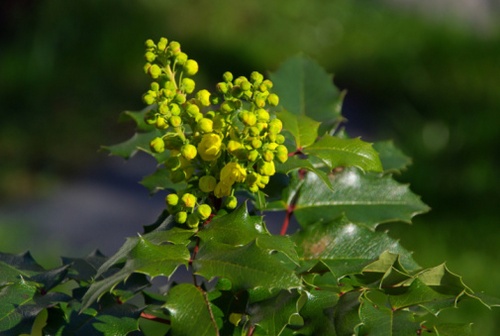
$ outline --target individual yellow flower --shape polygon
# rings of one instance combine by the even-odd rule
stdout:
[[[202,139],[197,147],[199,154],[204,161],[214,161],[219,157],[221,149],[222,141],[221,137],[219,135],[212,133],[203,135]]]
[[[225,165],[222,169],[220,173],[220,180],[224,183],[231,186],[236,182],[243,182],[245,179],[247,174],[245,169],[237,163],[235,162],[229,162],[229,163]]]

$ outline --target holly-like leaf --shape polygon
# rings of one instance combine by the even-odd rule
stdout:
[[[46,334],[85,336],[90,335],[126,335],[138,329],[138,321],[141,313],[141,309],[126,303],[119,304],[115,302],[107,303],[98,311],[91,309],[80,311],[78,304],[68,305],[68,309],[64,312],[60,310],[54,314],[51,315],[44,330]]]
[[[8,285],[0,289],[0,333],[5,332],[10,329],[14,328],[14,327],[27,319],[29,323],[23,323],[21,326],[23,330],[17,330],[21,333],[31,333],[31,326],[36,316],[23,316],[22,312],[22,308],[32,302],[33,298],[37,291],[37,287],[35,283],[26,281],[21,278],[21,280],[11,285]]]
[[[202,241],[207,242],[211,241],[232,246],[240,246],[245,245],[252,241],[261,234],[269,234],[266,228],[262,216],[251,216],[248,212],[246,203],[243,203],[236,209],[233,212],[219,216],[214,217],[197,235]]]
[[[382,166],[378,154],[371,144],[363,141],[358,138],[348,139],[326,135],[312,145],[303,150],[304,153],[312,156],[320,157],[331,169],[338,167],[356,167],[365,171],[373,171],[378,172],[382,171]]]
[[[395,147],[393,141],[383,141],[381,142],[377,142],[373,144],[373,148],[378,152],[380,160],[381,160],[384,172],[395,173],[399,173],[407,168],[413,161],[402,152],[402,151]]]
[[[431,287],[425,284],[418,278],[412,281],[411,285],[405,288],[404,292],[397,295],[389,295],[389,301],[393,310],[398,310],[403,308],[407,308],[419,306],[424,308],[431,313],[437,316],[442,309],[452,307],[460,295],[460,293],[456,294],[446,294],[440,293]]]
[[[99,267],[108,259],[98,250],[91,252],[87,257],[83,258],[74,258],[62,257],[63,265],[67,265],[70,266],[68,277],[79,282],[88,282],[92,280],[95,276]]]
[[[111,290],[119,283],[127,279],[133,273],[141,273],[152,277],[161,276],[170,277],[175,270],[181,265],[187,266],[190,256],[188,249],[182,245],[159,245],[147,240],[143,237],[140,237],[136,240],[129,240],[119,252],[117,257],[110,259],[119,262],[123,262],[125,258],[125,263],[119,271],[108,277],[93,283],[83,298],[83,309],[87,308],[90,304],[98,299],[104,293]],[[111,266],[106,262],[98,272],[97,277]]]
[[[0,286],[13,282],[18,281],[20,276],[27,277],[29,277],[33,272],[21,270],[12,265],[9,264],[2,261],[0,261]]]
[[[62,283],[66,278],[68,271],[69,265],[65,265],[60,267],[43,272],[37,274],[31,277],[30,276],[30,280],[38,283],[43,286],[43,291],[48,291],[54,287]]]
[[[103,146],[103,149],[109,151],[111,155],[119,156],[125,159],[128,159],[132,157],[140,150],[149,151],[149,145],[152,140],[157,137],[161,135],[157,128],[148,132],[139,133],[135,133],[132,137],[125,141],[121,143],[115,145],[107,146]]]
[[[308,146],[312,145],[316,140],[318,136],[318,129],[321,123],[312,119],[305,115],[296,115],[284,109],[284,111],[277,113],[277,117],[283,122],[283,126],[284,130],[288,131],[294,137],[295,141],[296,149],[301,149]]]
[[[228,245],[215,242],[208,242],[200,245],[200,249],[193,263],[193,267],[196,273],[208,279],[216,277],[222,277],[228,279],[231,283],[234,290],[262,287],[268,290],[275,289],[290,289],[300,287],[301,283],[300,279],[296,276],[293,269],[288,264],[283,263],[279,255],[270,253],[268,250],[259,247],[257,241],[254,240],[245,245],[235,247]]]
[[[144,186],[149,190],[151,194],[153,194],[161,190],[179,190],[185,188],[187,185],[185,181],[177,183],[173,183],[170,178],[167,170],[163,168],[158,168],[155,172],[143,178],[140,183]]]
[[[340,107],[343,96],[333,84],[333,76],[329,74],[316,62],[302,55],[298,55],[285,61],[277,71],[271,74],[270,77],[274,84],[273,90],[280,98],[280,103],[287,111],[297,116],[306,116],[316,121],[323,122],[318,133],[323,134],[335,123],[341,120]]]
[[[298,327],[303,326],[304,322],[303,318],[299,313],[301,309],[304,305],[307,299],[307,295],[304,293],[300,294],[296,291],[281,291],[278,295],[264,301],[255,303],[250,306],[248,310],[250,315],[250,322],[258,327],[255,330],[257,334],[274,335],[282,335],[287,326]]]
[[[453,324],[450,323],[446,324],[442,324],[435,326],[434,325],[434,330],[438,336],[473,336],[474,334],[472,328],[472,323],[464,324]]]
[[[292,171],[300,169],[304,169],[310,171],[314,173],[330,188],[332,188],[328,175],[325,171],[321,169],[323,167],[317,167],[308,159],[302,159],[296,156],[292,156],[284,163],[278,163],[276,166],[276,171],[281,173],[288,174]]]
[[[331,179],[333,191],[328,188],[315,174],[307,174],[304,179],[303,187],[301,187],[294,211],[297,220],[303,227],[316,222],[327,221],[344,215],[354,223],[361,224],[371,229],[375,229],[377,224],[396,221],[411,222],[411,218],[416,215],[430,210],[419,198],[409,190],[408,186],[398,183],[389,175],[382,175],[371,173],[364,173],[354,168],[350,168],[334,175]]]
[[[110,315],[101,315],[97,317],[97,323],[93,323],[93,327],[97,330],[101,332],[105,336],[125,336],[134,331],[139,331],[138,319],[126,316],[122,317],[118,317]]]
[[[271,235],[268,231],[261,216],[251,216],[248,212],[245,202],[231,213],[214,217],[197,235],[202,239],[202,247],[204,243],[218,243],[233,246],[243,246],[255,240],[258,247],[264,250],[273,251],[277,251],[284,254],[294,263],[298,264],[298,257],[293,243],[288,237]]]
[[[201,289],[190,284],[185,283],[172,287],[167,294],[167,299],[164,307],[169,310],[171,317],[171,330],[173,335],[200,336],[219,335],[216,319],[221,316],[215,315],[210,303],[205,294]]]
[[[299,249],[302,261],[314,264],[321,263],[325,265],[337,278],[350,274],[360,273],[366,266],[379,258],[379,255],[386,251],[400,255],[401,262],[407,270],[417,270],[419,267],[413,260],[410,253],[397,242],[386,234],[381,232],[375,232],[361,225],[355,224],[344,218],[341,218],[331,222],[310,225],[293,235],[292,237]]]
[[[29,252],[18,254],[14,254],[4,253],[0,252],[0,286],[5,283],[18,281],[20,276],[29,277],[38,273],[45,271],[33,258]]]
[[[336,335],[335,328],[333,321],[333,310],[339,300],[339,295],[331,291],[313,289],[305,293],[307,294],[307,300],[300,313],[304,320],[304,326],[298,330],[302,333],[300,334],[311,335]]]
[[[119,122],[123,122],[131,120],[132,121],[136,124],[136,129],[139,131],[143,132],[147,132],[153,130],[155,127],[146,123],[145,121],[145,117],[148,112],[155,106],[153,105],[147,107],[140,111],[125,111],[120,114],[119,118]]]
[[[395,335],[400,336],[410,336],[421,334],[421,329],[420,324],[414,320],[414,315],[410,311],[402,310],[393,310],[383,305],[375,304],[363,297],[359,310],[359,314],[362,324],[358,328],[358,332],[360,335],[389,336]]]

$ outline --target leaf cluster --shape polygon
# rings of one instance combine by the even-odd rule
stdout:
[[[350,138],[342,127],[341,107],[343,95],[332,83],[332,78],[316,62],[298,55],[284,63],[271,77],[283,108],[277,114],[283,122],[288,150],[292,155],[286,163],[279,165],[268,186],[232,211],[222,210],[198,228],[191,229],[178,225],[166,210],[155,223],[145,227],[143,234],[129,238],[116,254],[108,258],[97,251],[84,258],[63,258],[61,267],[47,271],[37,264],[29,253],[18,255],[0,254],[0,331],[2,335],[38,334],[51,335],[305,335],[415,335],[425,333],[439,335],[472,335],[471,324],[448,324],[437,317],[443,309],[455,307],[464,299],[478,300],[488,307],[499,306],[499,301],[473,291],[443,264],[424,270],[399,242],[376,228],[380,223],[407,222],[430,209],[407,186],[396,181],[393,176],[404,170],[411,161],[390,142],[368,143],[358,138]],[[128,158],[138,150],[149,152],[148,144],[158,132],[143,122],[146,111],[124,113],[137,123],[138,132],[125,143],[107,148],[111,153]],[[141,182],[153,192],[178,190],[160,168]],[[283,223],[272,220],[277,210],[284,214]],[[287,226],[295,218],[299,228],[292,233]],[[281,229],[281,235],[271,234],[277,228]],[[159,164],[166,158],[157,155]]]

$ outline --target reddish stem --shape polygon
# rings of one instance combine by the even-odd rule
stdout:
[[[289,224],[291,216],[292,216],[295,206],[294,204],[290,204],[287,208],[285,218],[282,225],[280,233],[280,235],[285,235],[288,229]]]
[[[166,324],[170,325],[170,321],[166,319],[162,318],[149,314],[142,312],[140,316],[142,318],[157,322]]]
[[[251,325],[248,330],[247,335],[248,336],[252,336],[254,332],[255,328],[255,326]]]

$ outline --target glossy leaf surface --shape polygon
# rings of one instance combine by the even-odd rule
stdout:
[[[407,185],[402,185],[395,181],[389,176],[382,176],[371,173],[365,174],[358,170],[350,168],[338,173],[331,177],[333,191],[326,187],[322,181],[314,174],[306,174],[304,185],[300,190],[295,209],[295,215],[299,223],[304,226],[317,222],[330,220],[344,215],[352,221],[372,229],[381,223],[397,221],[410,222],[412,217],[429,209],[418,197],[410,191]]]
[[[164,306],[169,310],[171,317],[171,330],[174,335],[199,336],[219,335],[217,326],[214,314],[211,309],[206,296],[201,289],[189,284],[181,284],[172,288],[168,293],[166,302]]]
[[[358,138],[351,139],[347,139],[326,135],[312,145],[304,149],[304,153],[321,158],[331,169],[339,167],[357,167],[365,171],[374,171],[378,172],[382,171],[382,165],[378,156],[378,154],[373,148],[371,144],[363,141]]]

